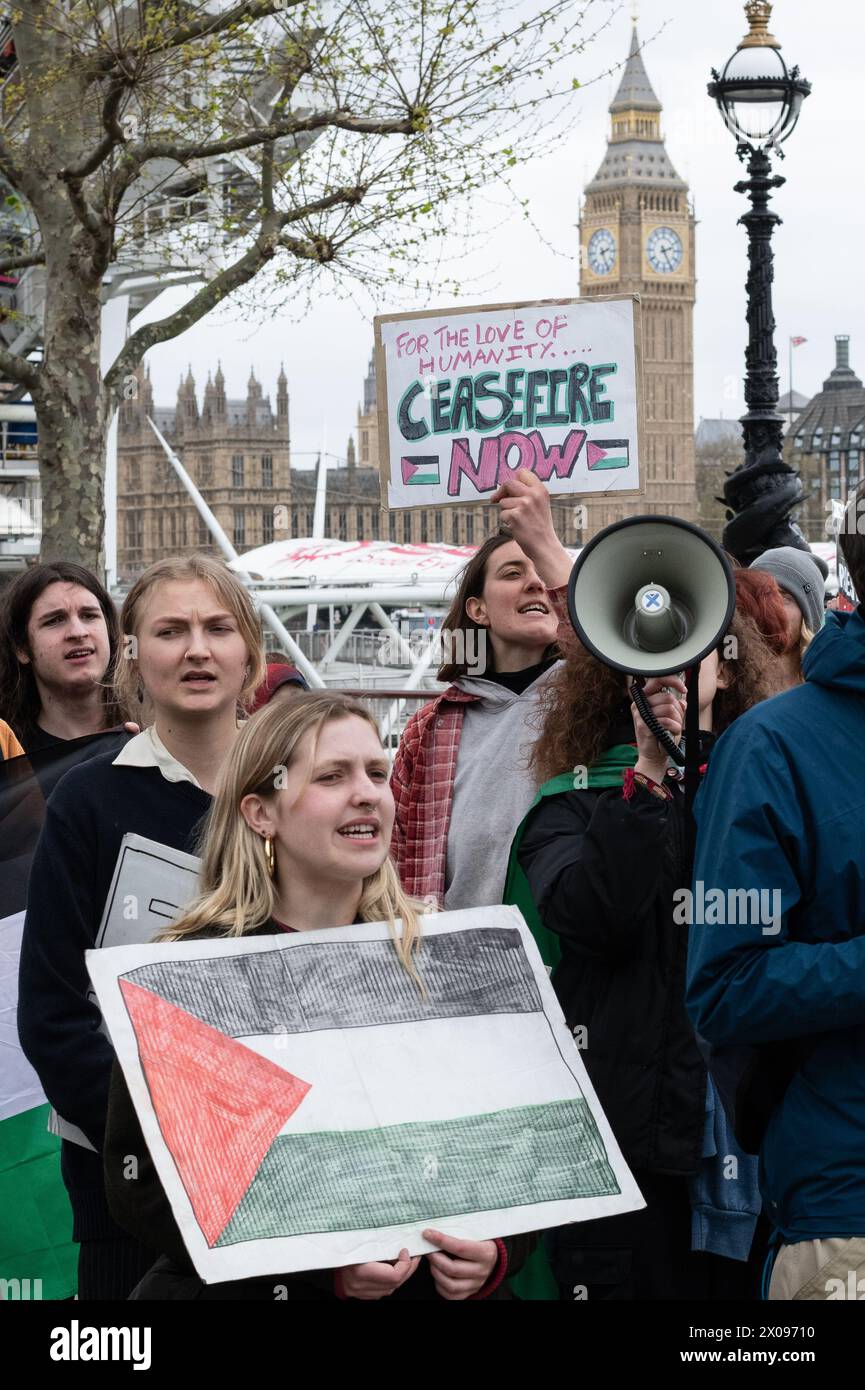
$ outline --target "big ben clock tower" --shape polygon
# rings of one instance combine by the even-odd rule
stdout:
[[[693,406],[693,310],[695,301],[694,220],[686,184],[675,172],[663,142],[660,125],[661,106],[652,87],[642,59],[635,22],[628,61],[611,107],[612,129],[606,153],[594,180],[586,187],[580,223],[580,293],[584,298],[635,292],[641,297],[643,333],[643,385],[646,423],[641,464],[647,491],[641,499],[616,499],[614,495],[587,498],[588,525],[583,541],[607,524],[640,513],[671,514],[690,521],[696,520],[696,499]]]

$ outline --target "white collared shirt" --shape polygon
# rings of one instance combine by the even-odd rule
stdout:
[[[173,783],[185,781],[201,789],[198,781],[188,769],[173,757],[157,734],[153,725],[131,738],[113,761],[113,765],[136,767],[157,767],[165,779]]]

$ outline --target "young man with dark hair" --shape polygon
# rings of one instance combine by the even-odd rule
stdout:
[[[691,926],[687,1003],[696,1031],[718,1048],[753,1047],[752,1070],[773,1078],[765,1107],[767,1118],[760,1148],[761,1192],[780,1245],[768,1294],[771,1300],[861,1298],[865,1292],[865,814],[865,603],[851,613],[831,613],[804,657],[804,683],[750,710],[718,741],[695,809],[698,825],[695,881],[722,894],[718,901],[762,900],[770,892],[779,913],[747,924],[740,913],[728,912],[726,924]],[[840,546],[858,595],[865,594],[865,483],[848,505]]]
[[[0,607],[0,712],[28,754],[120,725],[125,716],[112,694],[110,677],[119,644],[119,622],[110,596],[96,576],[82,566],[63,560],[37,564],[24,571],[4,590]]]

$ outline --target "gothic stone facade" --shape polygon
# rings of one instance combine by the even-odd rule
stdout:
[[[154,408],[150,376],[138,373],[136,394],[121,406],[118,439],[118,570],[121,582],[131,582],[154,560],[191,550],[218,554],[205,525],[172,468],[147,421],[149,415],[175,451],[239,553],[278,539],[275,526],[291,503],[291,477],[289,457],[289,400],[285,372],[279,371],[275,414],[253,373],[250,378],[246,400],[227,400],[222,369],[207,383],[200,411],[191,368],[178,390],[176,408]]]

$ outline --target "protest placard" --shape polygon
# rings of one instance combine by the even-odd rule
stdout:
[[[180,911],[197,893],[200,859],[175,848],[132,833],[123,836],[96,941],[97,949],[148,942],[179,915]],[[52,1108],[47,1126],[52,1133],[92,1150],[93,1146],[78,1126],[73,1125]],[[96,996],[91,990],[90,997],[95,1002]]]
[[[553,493],[637,495],[642,492],[640,448],[642,433],[640,305],[638,296],[627,295],[585,300],[556,300],[381,315],[375,318],[378,429],[383,506],[390,508],[473,503],[487,498],[507,477],[523,467],[532,471]]]
[[[645,1205],[592,1088],[532,937],[516,907],[498,906],[425,916],[417,965],[424,993],[403,969],[385,922],[275,936],[127,946],[87,952],[87,964],[150,1151],[194,1267],[206,1282],[396,1258],[403,1247],[415,1255],[431,1249],[421,1233],[428,1227],[477,1241],[635,1210]]]

